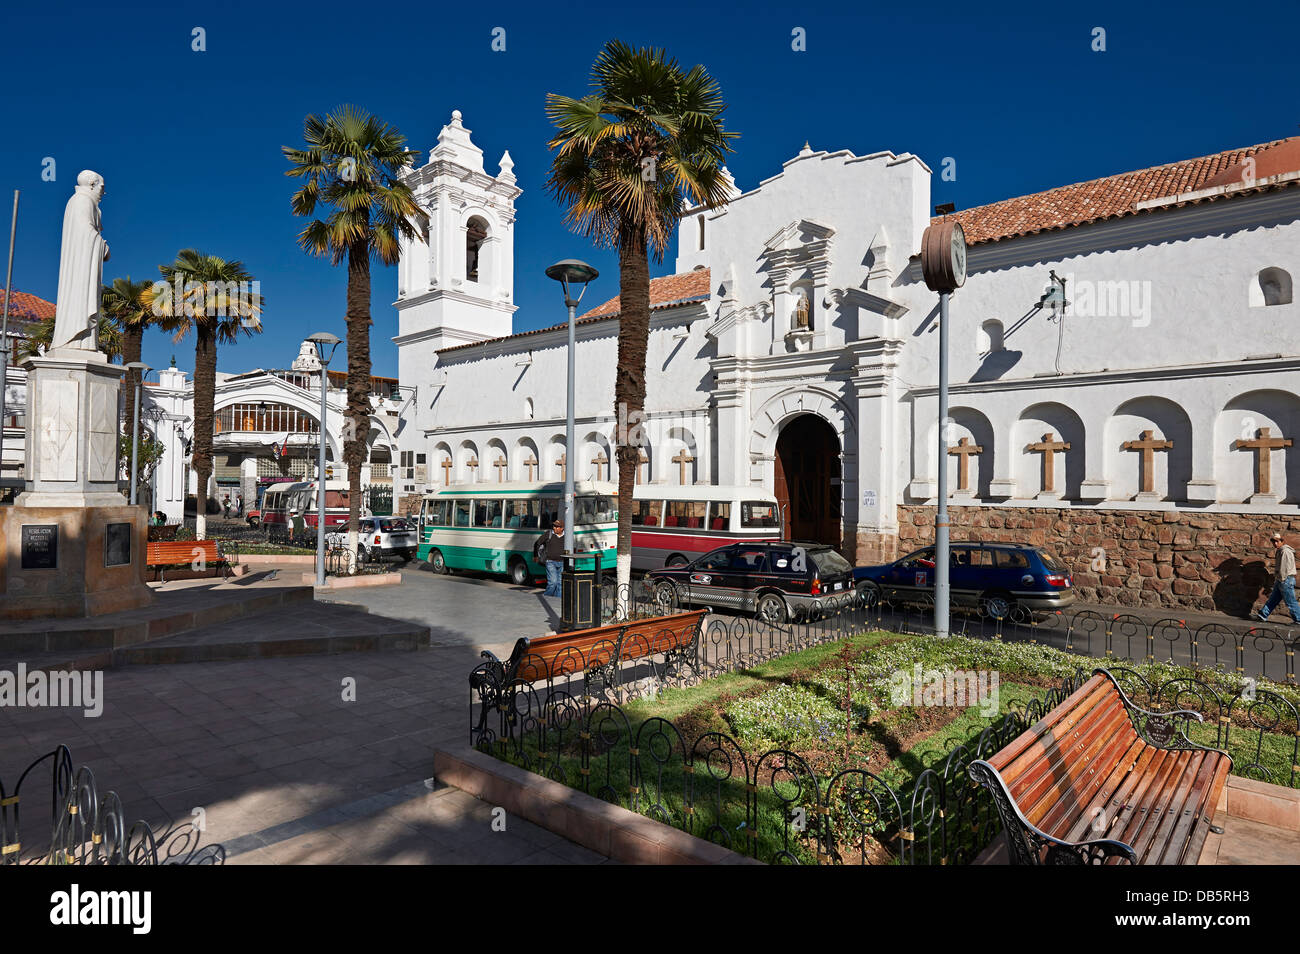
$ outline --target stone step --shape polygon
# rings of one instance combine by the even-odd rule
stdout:
[[[117,665],[185,663],[354,652],[403,651],[421,650],[430,647],[430,629],[422,624],[375,615],[359,608],[338,604],[311,604],[287,607],[259,614],[255,618],[225,622],[198,628],[188,632],[113,650],[113,661]]]
[[[259,587],[233,596],[227,587],[211,594],[193,590],[155,591],[155,603],[151,607],[84,620],[50,620],[0,624],[0,643],[6,655],[22,654],[73,653],[88,650],[115,650],[221,623],[313,601],[313,590],[310,586]]]

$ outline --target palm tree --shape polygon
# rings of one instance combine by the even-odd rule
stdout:
[[[620,303],[618,353],[614,399],[614,419],[630,423],[616,435],[619,470],[618,575],[619,593],[627,593],[630,578],[632,498],[640,446],[637,434],[644,407],[650,314],[648,254],[660,262],[685,207],[723,205],[730,194],[722,163],[737,133],[723,129],[724,104],[718,86],[701,65],[685,71],[661,49],[634,49],[620,40],[611,40],[603,48],[592,67],[592,93],[579,99],[548,93],[546,111],[557,131],[548,146],[556,150],[546,188],[567,209],[565,219],[574,231],[592,238],[598,247],[617,247],[620,265]]]
[[[207,491],[213,468],[214,406],[218,344],[235,344],[240,331],[250,336],[262,330],[260,318],[264,303],[256,282],[241,262],[226,260],[191,249],[183,249],[173,263],[158,266],[165,282],[155,283],[145,295],[160,326],[173,333],[177,342],[192,330],[196,335],[194,382],[194,439],[191,465],[197,476],[195,539],[205,539]]]
[[[371,410],[370,307],[371,288],[370,259],[373,254],[383,265],[394,265],[400,258],[400,236],[415,237],[412,219],[420,213],[412,191],[400,178],[405,168],[418,159],[418,152],[406,148],[406,138],[395,128],[363,110],[346,104],[325,117],[310,113],[304,120],[304,148],[281,147],[291,166],[286,175],[307,180],[291,199],[292,212],[297,216],[312,217],[320,203],[329,210],[326,218],[309,221],[298,237],[299,246],[311,254],[328,258],[333,266],[347,260],[347,416],[343,454],[349,481],[349,548],[355,551],[362,498],[361,469],[365,460]]]
[[[120,338],[120,352],[124,365],[141,361],[143,334],[154,321],[151,290],[152,283],[147,281],[134,282],[127,276],[113,280],[112,285],[103,287],[101,312],[104,318],[99,327],[101,350],[105,344],[104,335],[107,325],[114,326]],[[141,422],[136,419],[134,399],[137,385],[141,383],[141,375],[134,369],[128,368],[125,381],[124,402],[128,417],[125,433],[129,440],[138,427],[143,434]]]

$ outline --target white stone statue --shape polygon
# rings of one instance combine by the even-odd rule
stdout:
[[[56,318],[51,349],[98,350],[97,329],[100,317],[103,264],[109,257],[109,247],[103,238],[99,202],[105,191],[103,176],[86,169],[79,174],[75,191],[66,205],[63,226],[56,308]]]

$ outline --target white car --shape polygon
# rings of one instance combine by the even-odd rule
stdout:
[[[358,546],[357,556],[361,562],[399,560],[404,563],[414,558],[418,543],[418,533],[413,523],[403,518],[390,516],[378,517],[371,516],[359,519]],[[325,534],[327,543],[337,546],[346,545],[348,534],[345,526]]]

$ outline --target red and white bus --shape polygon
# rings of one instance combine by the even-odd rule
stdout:
[[[312,481],[278,483],[269,486],[264,493],[261,510],[261,522],[268,532],[268,536],[274,539],[285,536],[292,530],[292,513],[295,509],[303,516],[305,528],[316,529],[318,516],[317,481]],[[326,480],[325,514],[326,529],[346,525],[349,518],[349,484],[342,480]]]
[[[642,485],[635,486],[632,520],[632,565],[634,569],[645,570],[684,564],[714,549],[731,543],[782,539],[781,515],[776,497],[762,488],[695,485],[680,486]]]

